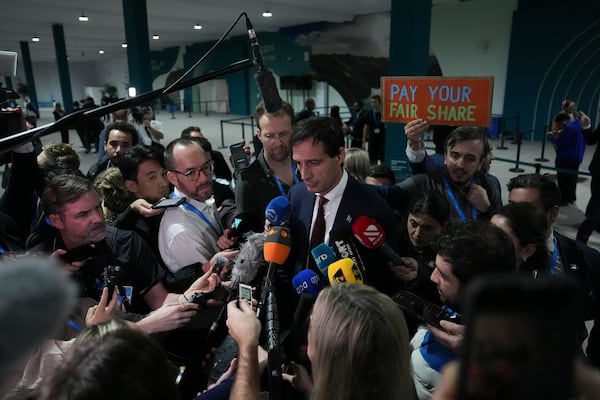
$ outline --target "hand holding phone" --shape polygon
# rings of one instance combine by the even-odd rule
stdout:
[[[166,208],[175,207],[181,205],[182,203],[186,201],[186,197],[180,197],[178,198],[168,198],[160,200],[152,205],[153,210],[154,209]]]

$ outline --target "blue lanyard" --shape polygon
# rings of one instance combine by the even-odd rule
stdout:
[[[554,247],[551,258],[550,267],[551,274],[553,274],[555,273],[556,263],[557,265],[558,254],[557,241],[555,236],[554,238]]]
[[[283,187],[283,185],[279,178],[274,174],[272,176],[276,183],[282,196],[287,197],[287,193],[285,191]],[[294,184],[298,183],[299,181],[298,177],[297,176],[297,166],[295,162],[296,161],[292,161],[292,168],[294,179]]]
[[[444,185],[447,193],[459,217],[463,223],[466,223],[467,221],[466,217],[461,208],[446,178],[442,178],[444,179]],[[477,219],[477,211],[475,207],[471,205],[472,209],[472,218],[475,222]]]
[[[221,236],[223,232],[216,229],[216,228],[212,222],[208,219],[204,213],[191,204],[186,200],[186,201],[182,203],[182,207],[183,206],[194,213],[198,215],[216,234],[218,238]],[[179,198],[179,196],[174,193],[173,192],[172,197],[173,198]]]

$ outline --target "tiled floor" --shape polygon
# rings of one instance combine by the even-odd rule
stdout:
[[[163,112],[157,115],[157,119],[163,123],[165,134],[164,144],[180,136],[180,131],[191,125],[201,127],[204,134],[214,146],[228,155],[228,149],[221,148],[222,143],[228,146],[242,139],[242,122],[246,122],[245,131],[245,138],[249,141],[252,135],[249,119],[224,124],[223,135],[221,131],[221,121],[233,119],[241,117],[234,115],[214,114],[208,115],[195,113],[191,116],[187,113],[175,113],[175,118],[169,113]],[[559,217],[555,226],[561,233],[574,238],[579,225],[584,218],[584,213],[589,197],[590,176],[580,176],[577,192],[577,200],[575,205],[561,208]],[[491,173],[498,177],[504,190],[506,184],[510,178],[520,173],[509,170],[515,167],[517,146],[506,140],[505,145],[506,149],[495,149],[494,153],[497,159],[492,163]],[[520,160],[526,163],[536,163],[535,159],[541,157],[541,142],[522,141]],[[89,167],[97,158],[95,153],[87,154],[81,152],[81,170],[85,173]],[[546,145],[545,156],[549,161],[540,163],[544,166],[553,167],[554,151],[551,145]],[[581,170],[586,172],[594,150],[596,146],[588,146]],[[600,233],[594,233],[588,244],[596,249],[600,249]],[[60,140],[60,133],[54,133],[41,138],[44,143]],[[42,110],[41,124],[50,122],[51,112]],[[71,142],[78,148],[80,143],[75,131],[71,130],[70,134]],[[527,173],[535,172],[535,167],[521,163],[520,167]],[[503,202],[507,202],[507,191],[503,190]],[[496,147],[500,146],[500,141],[495,139],[494,143]],[[546,172],[553,173],[553,171],[542,169],[542,173]]]

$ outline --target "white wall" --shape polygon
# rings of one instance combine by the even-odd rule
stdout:
[[[446,5],[433,6],[430,42],[430,52],[437,57],[444,76],[494,76],[494,88],[492,110],[492,114],[502,114],[503,109],[511,31],[512,15],[517,5],[517,0],[479,0]]]

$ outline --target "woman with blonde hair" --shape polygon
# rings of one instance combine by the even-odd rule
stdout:
[[[346,153],[344,163],[345,168],[351,176],[360,182],[364,182],[367,176],[370,165],[369,157],[368,152],[359,148],[352,147],[346,150]]]
[[[308,337],[308,356],[311,361],[314,383],[310,381],[308,374],[304,368],[297,364],[290,365],[296,374],[292,375],[284,374],[284,379],[289,380],[296,389],[310,393],[312,400],[327,400],[414,399],[416,395],[409,365],[409,338],[404,315],[397,305],[387,296],[368,286],[344,283],[331,286],[320,293],[315,303],[310,322]]]

